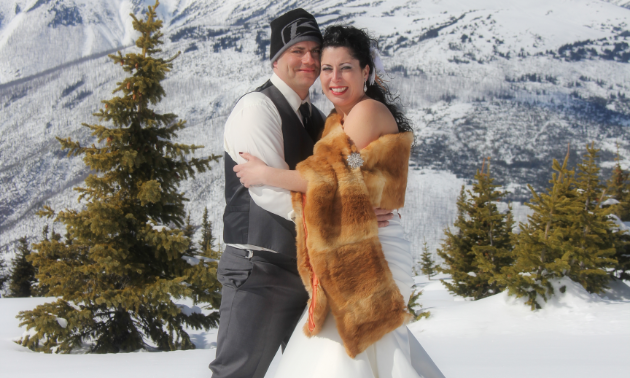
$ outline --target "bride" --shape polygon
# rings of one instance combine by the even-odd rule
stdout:
[[[412,260],[409,243],[404,239],[399,217],[392,219],[388,227],[378,228],[373,208],[399,209],[404,205],[409,156],[413,137],[409,121],[395,105],[387,87],[375,73],[380,63],[374,41],[362,30],[353,27],[333,26],[327,28],[323,37],[320,80],[323,92],[335,107],[328,117],[321,140],[316,144],[313,156],[299,164],[294,172],[267,167],[262,161],[248,154],[241,155],[249,162],[234,167],[245,187],[262,184],[293,190],[293,205],[296,216],[299,273],[310,296],[309,303],[289,342],[276,373],[276,377],[377,378],[444,377],[405,325],[410,317],[406,310],[413,283],[411,268]]]

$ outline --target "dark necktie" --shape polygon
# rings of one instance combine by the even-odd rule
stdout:
[[[308,103],[304,103],[299,107],[299,111],[302,116],[303,122],[305,129],[313,141],[316,142],[319,135],[319,131],[316,127],[314,123]]]

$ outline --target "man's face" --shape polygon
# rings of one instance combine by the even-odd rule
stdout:
[[[321,52],[319,43],[312,41],[303,41],[295,44],[288,48],[273,64],[274,73],[279,77],[297,93],[304,99],[308,93],[308,90],[313,84],[319,75],[320,71],[320,60]]]

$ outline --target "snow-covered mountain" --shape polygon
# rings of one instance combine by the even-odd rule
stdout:
[[[264,1],[243,0],[163,0],[159,10],[164,22],[164,55],[183,52],[165,83],[167,97],[159,106],[189,121],[178,141],[206,146],[200,154],[222,153],[222,127],[233,103],[244,93],[265,81],[271,72],[268,60],[269,20],[298,5],[313,13],[322,27],[341,22],[368,29],[378,39],[391,86],[397,90],[416,129],[417,146],[413,155],[407,205],[404,218],[407,232],[419,252],[423,238],[436,248],[443,228],[454,220],[456,197],[462,184],[469,182],[484,157],[491,156],[494,176],[512,192],[511,200],[527,200],[526,183],[542,189],[550,177],[551,158],[562,159],[570,142],[574,164],[586,143],[595,140],[602,149],[603,166],[611,168],[618,143],[624,166],[630,158],[629,142],[630,110],[630,9],[628,0],[534,0],[522,1],[478,0],[397,0],[379,1],[357,0]],[[128,12],[141,13],[151,0],[4,0],[0,1],[0,233],[0,250],[13,245],[20,236],[37,237],[43,224],[33,213],[45,203],[59,209],[78,206],[72,187],[80,184],[88,173],[79,158],[67,158],[54,137],[72,137],[88,144],[93,141],[81,123],[98,122],[91,114],[99,108],[101,100],[107,98],[124,73],[104,55],[119,48],[124,55],[135,38]],[[221,230],[223,170],[219,163],[213,171],[183,184],[193,219],[198,221],[205,205],[209,207],[217,233]],[[316,83],[312,91],[314,102],[324,110],[331,109]],[[516,204],[517,218],[524,220],[525,208]]]

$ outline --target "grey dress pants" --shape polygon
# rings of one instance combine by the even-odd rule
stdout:
[[[212,378],[263,378],[280,346],[284,349],[306,306],[308,299],[308,295],[298,274],[296,259],[278,253],[254,251],[254,257],[248,258],[249,251],[236,249],[228,246],[222,256],[218,266],[217,276],[222,285],[222,301],[220,307],[220,319],[217,342],[216,358],[209,366],[213,373]]]

